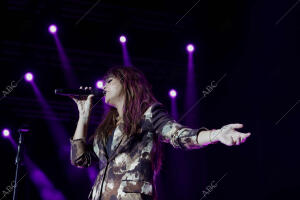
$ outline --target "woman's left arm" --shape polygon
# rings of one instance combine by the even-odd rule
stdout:
[[[227,125],[220,129],[214,130],[209,130],[204,127],[197,129],[192,129],[178,123],[170,117],[168,113],[161,102],[153,105],[151,111],[152,115],[151,120],[153,128],[163,142],[167,142],[171,144],[174,148],[191,149],[198,149],[208,145],[208,144],[220,142],[229,146],[236,144],[239,144],[245,141],[248,136],[250,136],[250,133],[246,134],[241,133],[234,130],[234,128],[239,128],[243,125],[239,124],[231,124]]]

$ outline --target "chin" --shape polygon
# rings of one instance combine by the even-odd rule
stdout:
[[[110,103],[110,100],[106,98],[105,99],[105,103],[110,106],[114,106]]]

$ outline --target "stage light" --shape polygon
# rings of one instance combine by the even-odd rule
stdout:
[[[120,35],[120,41],[121,43],[125,43],[126,41],[126,37],[122,35],[121,37]]]
[[[195,48],[194,49],[194,45],[190,44],[186,46],[188,47],[186,48],[188,52],[193,52]]]
[[[29,82],[32,81],[33,81],[33,74],[29,72],[25,74],[25,80]]]
[[[101,80],[100,80],[96,82],[96,87],[102,89],[103,89],[104,85],[104,82]]]
[[[55,34],[57,31],[57,26],[52,24],[53,25],[50,25],[48,29],[51,34]]]
[[[9,137],[10,136],[10,132],[9,129],[3,129],[2,133],[3,137]]]
[[[176,90],[172,89],[169,91],[169,95],[171,98],[175,98],[177,95],[177,94]]]

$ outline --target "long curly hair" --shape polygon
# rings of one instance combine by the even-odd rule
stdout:
[[[122,90],[125,94],[125,100],[123,109],[123,125],[124,131],[123,133],[129,136],[139,133],[139,123],[144,113],[153,103],[157,102],[152,92],[152,87],[147,80],[142,72],[138,69],[134,67],[118,66],[114,66],[108,70],[103,79],[106,80],[111,76],[118,79],[122,86]],[[116,127],[118,113],[115,107],[110,106],[108,111],[106,115],[102,121],[97,128],[94,135],[92,139],[101,140],[106,144],[108,137],[113,131]]]

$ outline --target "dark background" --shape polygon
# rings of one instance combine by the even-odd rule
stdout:
[[[66,81],[53,36],[48,33],[48,26],[54,22],[58,27],[58,36],[69,59],[72,68],[81,85],[94,86],[95,81],[103,76],[108,68],[117,64],[123,64],[122,51],[118,38],[122,33],[127,36],[127,46],[133,65],[141,69],[152,84],[155,97],[170,109],[169,88],[176,88],[178,92],[177,103],[180,116],[185,113],[184,106],[187,63],[186,43],[193,43],[196,47],[194,55],[196,85],[198,97],[212,81],[216,81],[226,74],[215,90],[199,103],[191,113],[199,116],[196,124],[185,124],[194,128],[204,127],[217,129],[227,124],[236,122],[244,124],[240,132],[252,132],[251,136],[244,145],[229,147],[222,144],[211,145],[201,150],[181,151],[166,143],[163,147],[164,153],[163,168],[159,177],[159,199],[187,199],[191,200],[210,199],[299,199],[299,127],[300,100],[299,91],[299,17],[300,5],[296,4],[296,0],[263,1],[247,0],[201,0],[188,14],[184,16],[198,1],[101,1],[80,22],[76,23],[97,1],[69,0],[21,0],[1,1],[1,37],[0,62],[1,70],[0,85],[2,93],[12,81],[18,81],[28,70],[35,74],[35,83],[56,115],[43,112],[31,86],[23,80],[8,96],[0,101],[1,116],[0,128],[10,127],[13,137],[17,140],[17,129],[24,124],[29,124],[33,132],[25,137],[25,148],[30,159],[45,173],[56,189],[62,192],[67,199],[86,199],[92,184],[87,176],[86,169],[76,169],[70,165],[69,156],[61,157],[57,149],[57,143],[64,143],[69,147],[68,138],[74,134],[78,117],[77,106],[69,99],[54,95],[54,88],[66,87]],[[14,178],[15,167],[14,162],[16,152],[8,140],[1,138],[0,143],[1,160],[0,183],[1,195]],[[27,174],[20,182],[20,199],[41,199],[39,191]],[[103,111],[100,103],[94,110],[89,133],[93,132],[100,121]],[[49,127],[50,122],[62,124],[68,136],[60,142],[59,132],[54,133]],[[212,182],[218,182],[217,187],[204,198],[203,193]],[[20,175],[25,174],[28,170],[23,167]],[[11,194],[2,199],[13,199]]]

